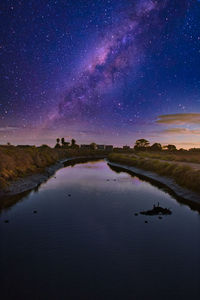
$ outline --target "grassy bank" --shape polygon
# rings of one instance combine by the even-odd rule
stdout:
[[[147,160],[143,158],[139,158],[128,156],[125,154],[117,154],[113,153],[108,156],[108,157],[110,161],[123,164],[125,165],[132,166],[156,173],[160,175],[161,176],[165,176],[171,178],[178,184],[183,187],[200,194],[200,171],[195,170],[188,166],[177,164],[176,163],[162,162],[158,160],[154,159],[149,159]]]
[[[200,153],[186,152],[180,153],[182,152],[173,152],[171,153],[167,151],[154,152],[142,151],[137,151],[136,154],[142,158],[150,158],[163,160],[170,161],[184,162],[199,163],[200,165]]]
[[[56,163],[58,161],[65,158],[77,156],[95,156],[101,154],[105,154],[101,151],[88,150],[58,149],[54,149],[45,146],[41,147],[34,147],[4,146],[0,146],[0,189],[4,189],[13,181],[30,175],[44,172],[45,168]]]

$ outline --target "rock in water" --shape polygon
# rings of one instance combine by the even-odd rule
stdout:
[[[140,214],[147,215],[171,215],[172,213],[170,209],[160,207],[159,205],[157,206],[154,205],[152,210],[149,210],[140,212]]]

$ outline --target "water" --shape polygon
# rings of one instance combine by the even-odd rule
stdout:
[[[199,225],[200,217],[198,212],[191,210],[187,205],[182,205],[166,192],[124,172],[117,173],[113,170],[103,161],[98,161],[61,169],[37,190],[25,196],[8,210],[3,210],[0,216],[0,232],[1,242],[0,246],[1,282],[0,299],[74,299],[78,300],[121,299],[199,299],[199,265],[200,261],[199,248],[200,243],[199,232]],[[134,213],[149,209],[158,202],[163,206],[172,209],[173,214],[160,219],[156,216],[133,215]],[[3,223],[7,218],[10,223]],[[34,215],[33,210],[38,210]]]

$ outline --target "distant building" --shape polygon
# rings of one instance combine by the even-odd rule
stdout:
[[[79,147],[82,149],[90,149],[90,145],[84,144],[83,144]]]
[[[100,150],[105,150],[105,145],[97,145],[97,149]]]
[[[63,144],[62,142],[62,147],[65,148],[69,148],[70,144],[70,142],[64,142]]]
[[[114,146],[113,151],[120,152],[124,151],[122,150],[124,149],[119,147],[115,147]]]
[[[130,146],[125,145],[124,147],[123,145],[123,150],[126,150],[124,151],[130,150]]]
[[[113,145],[106,145],[105,148],[106,151],[113,151]]]
[[[79,149],[81,147],[77,144],[73,144],[75,145],[72,145],[68,148],[75,149]]]

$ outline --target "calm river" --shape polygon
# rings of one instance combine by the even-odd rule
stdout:
[[[0,295],[1,299],[38,300],[54,299],[79,300],[104,300],[118,299],[122,300],[171,299],[199,299],[200,257],[200,217],[199,213],[178,202],[168,193],[149,183],[141,180],[124,172],[117,172],[109,167],[104,160],[71,166],[60,170],[37,190],[31,192],[7,209],[2,210],[0,217],[0,262],[1,284]],[[138,212],[150,209],[159,202],[162,207],[172,208],[172,216],[163,216],[161,220],[156,216],[134,215]]]

